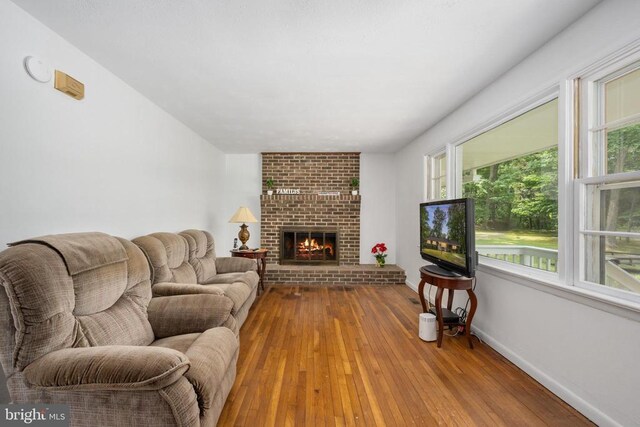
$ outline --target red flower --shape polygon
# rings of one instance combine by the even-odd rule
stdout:
[[[384,243],[377,243],[376,246],[375,244],[371,250],[371,253],[375,255],[380,254],[384,254],[387,250],[386,244]]]

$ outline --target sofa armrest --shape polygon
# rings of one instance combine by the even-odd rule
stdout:
[[[256,260],[247,258],[237,257],[217,257],[216,260],[216,270],[217,274],[221,274],[238,272],[257,271],[257,264]]]
[[[105,346],[61,349],[47,354],[28,365],[24,370],[24,375],[27,382],[38,388],[53,388],[63,390],[158,390],[176,382],[189,369],[190,361],[182,352],[166,348],[139,346],[115,346]]]
[[[156,338],[161,338],[184,334],[202,332],[208,329],[220,326],[228,326],[228,320],[231,316],[233,301],[226,296],[216,295],[200,294],[198,295],[180,295],[165,297],[155,297],[151,299],[147,310],[148,318]]]
[[[177,295],[200,294],[224,295],[224,292],[218,288],[209,286],[204,286],[200,284],[190,284],[166,282],[161,282],[152,286],[152,291],[154,296],[172,296]]]

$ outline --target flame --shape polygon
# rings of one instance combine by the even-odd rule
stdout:
[[[308,237],[305,241],[300,243],[298,248],[300,252],[306,252],[321,251],[326,249],[329,250],[330,257],[334,255],[333,246],[331,243],[326,243],[323,245],[319,244],[316,239],[309,240]]]
[[[329,243],[328,243],[323,246],[329,250],[329,252],[330,256],[334,256],[333,245]]]

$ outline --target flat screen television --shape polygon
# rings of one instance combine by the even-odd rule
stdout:
[[[435,201],[420,204],[420,253],[423,259],[434,264],[427,266],[428,270],[437,274],[449,276],[463,275],[472,278],[475,274],[476,263],[474,213],[474,200],[469,198]]]

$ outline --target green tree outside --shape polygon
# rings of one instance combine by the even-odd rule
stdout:
[[[448,239],[459,244],[460,248],[459,252],[466,253],[465,224],[465,206],[462,204],[455,204],[449,207],[447,224],[448,232]]]
[[[465,171],[465,177],[470,179],[463,185],[464,196],[474,198],[476,202],[475,221],[477,230],[495,231],[524,230],[538,230],[546,232],[557,232],[558,222],[558,205],[557,201],[558,177],[558,148],[550,149],[482,168],[475,171]]]
[[[446,213],[439,207],[437,207],[434,212],[434,218],[433,222],[432,235],[438,238],[442,238],[446,236],[443,235],[443,230],[444,222],[446,218]]]

